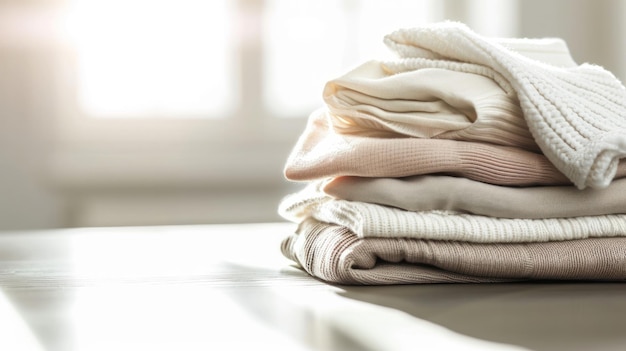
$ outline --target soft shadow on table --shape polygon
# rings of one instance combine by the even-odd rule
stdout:
[[[520,346],[534,350],[596,350],[626,350],[626,283],[597,283],[539,282],[532,283],[458,284],[438,284],[378,287],[356,287],[342,286],[343,291],[339,293],[343,297],[395,309],[437,324],[461,334],[484,340]]]
[[[333,325],[324,322],[319,313],[305,305],[296,303],[277,293],[277,289],[289,289],[295,293],[304,289],[327,291],[329,286],[314,278],[295,266],[286,267],[279,271],[244,265],[233,262],[221,262],[220,270],[240,276],[241,284],[231,284],[227,288],[229,297],[236,301],[240,307],[245,309],[259,320],[297,341],[315,350],[336,350],[349,351],[354,350],[369,351],[375,351],[356,337]],[[264,284],[268,277],[272,277],[271,285]]]

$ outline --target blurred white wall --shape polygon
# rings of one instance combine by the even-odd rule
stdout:
[[[300,187],[282,180],[282,165],[305,122],[305,112],[298,118],[288,118],[275,125],[259,122],[234,123],[221,130],[191,123],[183,128],[173,128],[163,121],[139,125],[119,123],[115,128],[97,127],[85,134],[72,134],[76,128],[59,127],[66,120],[68,93],[60,67],[71,67],[72,59],[66,44],[53,35],[55,1],[8,1],[0,1],[0,230],[76,226],[183,224],[228,222],[277,221],[276,207],[281,197]],[[434,18],[462,20],[484,35],[537,37],[556,36],[566,40],[576,61],[600,64],[615,73],[622,81],[626,80],[626,29],[623,18],[626,11],[626,2],[619,0],[477,0],[473,1],[447,0]],[[259,59],[263,49],[259,43],[252,42],[244,52],[242,68],[249,79],[240,81],[244,102],[259,102],[263,96]],[[260,11],[263,1],[241,0],[237,2],[254,22],[256,11]],[[263,114],[249,105],[244,103],[239,115]],[[99,139],[107,133],[119,138],[119,143],[109,144]],[[253,22],[245,40],[259,40]],[[359,0],[345,1],[346,6],[358,6]],[[237,128],[242,128],[241,140],[227,136],[238,135]],[[151,137],[160,133],[168,136],[161,139]],[[35,11],[36,16],[21,15]],[[394,6],[390,0],[385,6]]]
[[[535,0],[522,0],[520,4],[519,16],[520,20],[519,35],[530,37],[552,36],[564,38],[567,42],[573,57],[577,63],[588,62],[598,64],[613,72],[622,82],[626,82],[626,22],[623,18],[626,14],[626,2],[622,0],[554,0],[547,1]]]
[[[46,50],[39,50],[35,48],[24,48],[18,43],[9,43],[0,39],[0,229],[11,229],[53,227],[64,225],[64,198],[62,193],[58,193],[47,177],[47,164],[53,144],[49,111],[52,107],[46,86],[50,81],[49,71],[46,64]]]

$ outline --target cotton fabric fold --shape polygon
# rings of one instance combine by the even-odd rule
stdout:
[[[572,186],[517,187],[499,186],[457,177],[429,175],[400,178],[382,178],[340,177],[321,183],[321,190],[326,194],[339,199],[385,205],[413,212],[440,210],[474,214],[492,217],[533,219],[589,216],[626,213],[626,179],[618,179],[605,189],[591,189],[579,190]]]
[[[370,61],[359,66],[345,75],[329,82],[325,85],[323,96],[329,110],[335,130],[345,134],[359,134],[371,136],[386,136],[393,134],[422,138],[431,138],[487,142],[495,144],[519,147],[530,150],[538,149],[525,121],[516,96],[505,92],[491,79],[475,74],[435,68],[408,71],[390,75],[379,61]]]

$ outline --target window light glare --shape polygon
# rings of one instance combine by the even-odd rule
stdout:
[[[400,27],[410,27],[443,18],[443,7],[438,0],[393,0],[385,1],[369,0],[347,1],[319,0],[315,1],[267,0],[264,16],[264,42],[267,48],[264,52],[264,102],[274,116],[285,117],[303,117],[322,104],[322,91],[325,83],[366,60],[391,58],[392,55],[383,43],[383,36]]]
[[[101,117],[168,117],[215,116],[219,113],[223,114],[233,103],[233,61],[227,57],[231,43],[230,37],[229,4],[227,0],[206,1],[202,0],[74,0],[70,5],[66,29],[77,54],[79,100],[82,108],[87,115]]]

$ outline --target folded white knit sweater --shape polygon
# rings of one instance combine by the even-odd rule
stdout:
[[[626,157],[626,89],[611,73],[598,66],[587,64],[571,67],[559,67],[531,59],[509,49],[497,42],[478,35],[462,24],[454,22],[442,22],[415,28],[398,30],[385,37],[385,43],[393,50],[399,54],[402,59],[386,63],[386,68],[393,72],[403,72],[426,67],[434,67],[485,75],[495,80],[505,91],[512,90],[517,94],[529,128],[538,145],[549,160],[579,188],[592,187],[600,188],[608,186],[615,174],[619,158]]]

